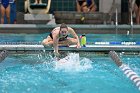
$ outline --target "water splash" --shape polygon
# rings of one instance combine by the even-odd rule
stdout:
[[[90,69],[92,69],[92,61],[86,58],[81,58],[83,59],[80,58],[79,53],[70,53],[65,57],[63,58],[58,61],[55,60],[55,66],[54,67],[55,71],[59,71],[70,72],[81,72],[86,71]]]

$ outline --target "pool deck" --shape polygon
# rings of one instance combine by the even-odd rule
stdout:
[[[87,45],[86,47],[82,47],[78,49],[77,50],[76,45],[73,45],[69,47],[60,47],[59,50],[66,51],[78,51],[76,52],[80,51],[91,52],[100,51],[98,52],[103,51],[101,52],[105,51],[109,52],[110,51],[122,51],[120,52],[127,51],[133,52],[138,51],[136,52],[140,51],[140,46],[138,45]],[[4,50],[17,52],[21,52],[34,51],[53,51],[53,48],[49,47],[44,48],[44,46],[42,45],[26,45],[20,44],[22,45],[0,45],[0,51]]]
[[[67,25],[75,29],[76,32],[80,34],[84,33],[87,34],[89,33],[94,34],[127,34],[128,30],[130,34],[140,34],[140,26],[138,25],[132,25],[134,26],[128,25],[116,25],[118,26],[114,25],[92,25],[78,24],[75,24],[71,25]],[[50,25],[46,24],[0,24],[0,33],[14,33],[18,34],[23,33],[32,34],[45,33],[49,32],[55,27],[59,26],[60,24],[57,25],[53,24],[48,24]]]

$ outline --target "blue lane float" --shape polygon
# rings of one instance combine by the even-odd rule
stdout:
[[[140,45],[140,42],[129,42],[123,41],[125,42],[95,42],[92,44],[99,45]]]
[[[112,59],[116,64],[123,72],[130,80],[134,82],[134,83],[138,88],[140,91],[140,76],[138,76],[138,74],[132,70],[129,66],[123,63],[115,51],[110,51],[109,53]]]

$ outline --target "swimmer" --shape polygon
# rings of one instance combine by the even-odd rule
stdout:
[[[48,46],[52,46],[53,45],[54,50],[54,54],[55,56],[59,56],[60,55],[58,51],[58,46],[64,46],[75,45],[76,44],[78,49],[79,48],[81,47],[80,44],[78,35],[75,33],[74,29],[72,29],[72,28],[67,26],[66,24],[62,23],[60,27],[58,27],[54,28],[50,34],[49,34],[47,38],[42,41],[42,43],[45,47]],[[69,37],[69,35],[72,35],[72,37]]]

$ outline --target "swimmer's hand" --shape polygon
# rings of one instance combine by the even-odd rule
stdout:
[[[58,52],[54,52],[54,56],[56,57],[60,57],[60,54]]]
[[[76,48],[77,46],[77,48],[81,48],[80,44],[77,44]]]
[[[41,44],[45,47],[44,48],[52,47],[52,45],[48,44]]]

